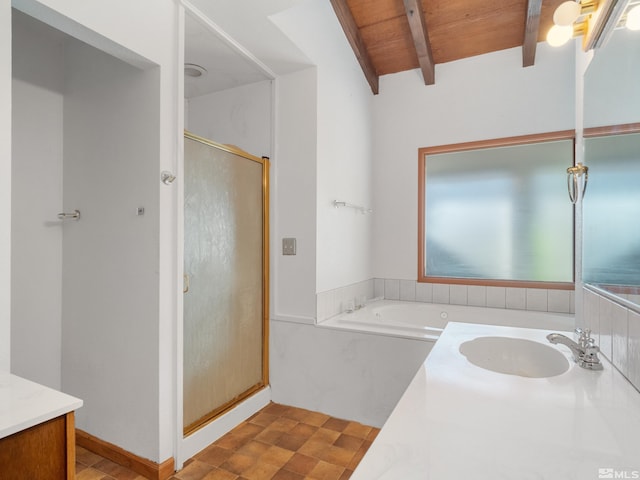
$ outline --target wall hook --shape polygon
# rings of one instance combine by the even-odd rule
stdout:
[[[177,177],[170,172],[168,171],[162,171],[161,174],[161,181],[166,185],[170,185],[176,178]]]
[[[67,213],[63,212],[57,214],[58,219],[61,220],[71,219],[78,220],[80,219],[80,211],[76,209],[71,213]]]

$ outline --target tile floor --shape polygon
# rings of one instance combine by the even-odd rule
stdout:
[[[272,403],[263,409],[186,462],[183,469],[172,476],[170,480],[340,480],[348,479],[378,433],[379,429],[331,417],[317,412]],[[144,478],[125,468],[78,447],[77,456],[77,480],[144,480]]]
[[[147,480],[146,478],[126,468],[76,445],[76,480]]]

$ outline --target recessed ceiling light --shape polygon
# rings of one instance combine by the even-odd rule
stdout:
[[[195,78],[203,76],[207,74],[207,70],[203,67],[197,64],[185,63],[184,68],[184,73],[186,76]]]

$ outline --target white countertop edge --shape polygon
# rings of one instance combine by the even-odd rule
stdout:
[[[558,478],[569,479],[598,478],[599,468],[616,468],[625,473],[640,475],[640,436],[640,394],[603,358],[604,370],[599,372],[587,371],[572,363],[568,371],[556,377],[542,378],[526,378],[487,371],[471,365],[458,351],[460,343],[481,336],[509,336],[547,343],[545,330],[450,323],[404,393],[377,437],[352,475],[352,480],[457,480],[464,477],[479,480],[539,478]],[[570,360],[570,351],[564,346],[556,346]]]
[[[78,409],[83,405],[83,401],[77,398],[6,372],[0,372],[0,438],[3,438]]]

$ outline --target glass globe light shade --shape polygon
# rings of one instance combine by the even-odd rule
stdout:
[[[563,26],[568,26],[573,24],[577,20],[581,13],[581,7],[580,3],[570,0],[564,2],[557,7],[554,13],[553,17],[553,21],[556,25]]]
[[[569,41],[573,36],[573,26],[564,26],[554,25],[549,31],[546,38],[548,44],[554,47],[558,47],[563,45]]]
[[[640,5],[637,5],[627,12],[627,17],[625,25],[627,29],[632,30],[640,30]]]

